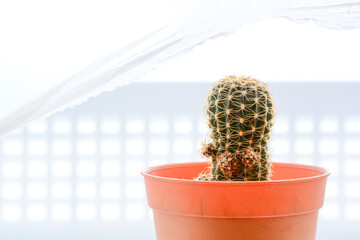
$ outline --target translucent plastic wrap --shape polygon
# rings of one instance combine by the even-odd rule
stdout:
[[[0,137],[17,128],[39,119],[43,118],[51,114],[79,104],[106,91],[111,91],[119,87],[126,85],[139,78],[151,70],[159,67],[165,62],[189,52],[196,46],[208,40],[233,33],[243,24],[249,24],[264,20],[278,18],[286,18],[296,22],[304,22],[311,20],[316,24],[323,27],[342,30],[360,28],[360,1],[342,1],[338,0],[320,1],[280,1],[248,0],[246,1],[185,1],[173,6],[173,8],[182,8],[186,14],[179,14],[176,21],[165,23],[161,26],[157,25],[152,27],[153,31],[125,46],[108,56],[95,62],[71,77],[64,80],[44,93],[3,118],[0,122]]]

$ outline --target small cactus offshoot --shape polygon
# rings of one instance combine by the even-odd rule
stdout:
[[[204,141],[200,153],[211,161],[211,168],[209,173],[201,174],[196,180],[209,181],[262,181],[269,180],[271,173],[271,168],[270,155],[268,147],[275,110],[272,97],[266,84],[260,81],[247,77],[229,76],[219,80],[213,85],[209,92],[205,109],[205,113],[207,117],[210,134],[211,142]]]

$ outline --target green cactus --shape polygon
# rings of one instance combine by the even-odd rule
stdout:
[[[271,95],[265,83],[259,81],[248,77],[229,76],[220,80],[213,85],[208,95],[205,110],[209,126],[211,142],[209,143],[204,142],[200,153],[211,160],[211,169],[208,174],[200,174],[197,180],[226,181],[260,181],[269,180],[271,173],[271,165],[268,147],[275,109]]]

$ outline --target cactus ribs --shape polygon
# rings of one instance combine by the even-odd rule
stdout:
[[[269,179],[271,174],[271,166],[270,155],[268,146],[275,113],[275,109],[270,91],[265,83],[248,77],[238,76],[229,76],[219,80],[213,85],[209,92],[205,109],[205,113],[208,120],[209,131],[209,135],[212,141],[208,143],[204,142],[200,151],[202,155],[211,161],[211,169],[207,175],[203,173],[199,175],[198,180],[222,181],[264,181]]]

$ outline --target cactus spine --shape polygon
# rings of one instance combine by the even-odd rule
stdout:
[[[211,170],[208,175],[201,174],[197,180],[229,181],[263,181],[269,179],[271,166],[268,147],[268,143],[275,113],[272,97],[265,83],[259,81],[248,77],[229,76],[220,80],[213,85],[209,92],[205,109],[210,133],[211,143],[204,142],[200,153],[211,160]]]

